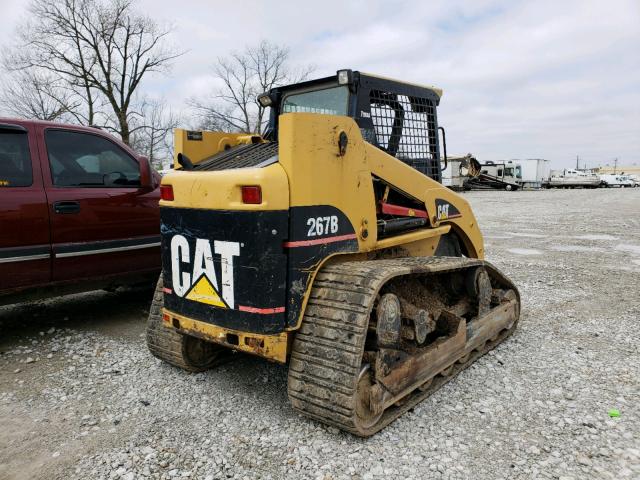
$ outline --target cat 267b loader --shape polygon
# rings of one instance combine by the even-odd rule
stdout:
[[[288,395],[294,409],[312,418],[364,437],[374,434],[430,394],[513,332],[521,310],[518,289],[484,258],[483,242],[479,227],[467,201],[441,184],[440,138],[436,112],[442,93],[438,88],[411,84],[350,70],[341,70],[334,76],[273,89],[257,98],[260,104],[272,107],[269,125],[264,136],[176,130],[176,171],[163,177],[160,203],[163,269],[150,314],[147,335],[149,350],[156,356],[188,371],[201,371],[229,358],[229,348],[289,364]]]

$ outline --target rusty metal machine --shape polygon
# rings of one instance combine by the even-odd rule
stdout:
[[[350,70],[341,70],[334,76],[273,89],[257,98],[262,105],[271,107],[270,124],[264,136],[177,130],[175,171],[162,179],[161,222],[163,270],[149,317],[147,335],[149,350],[159,358],[187,370],[201,371],[229,358],[230,349],[289,364],[288,395],[293,408],[305,415],[364,437],[376,433],[513,333],[521,311],[518,289],[484,258],[483,238],[468,202],[441,184],[441,144],[436,112],[443,91],[434,87],[411,84]]]

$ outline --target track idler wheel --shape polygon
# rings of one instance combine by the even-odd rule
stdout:
[[[368,429],[377,423],[380,419],[384,411],[382,404],[383,389],[377,384],[372,383],[369,365],[365,364],[361,370],[358,379],[356,394],[356,403],[355,408],[357,425],[363,429]]]
[[[388,293],[381,296],[378,302],[376,311],[377,319],[376,327],[377,343],[380,348],[398,348],[401,337],[401,328],[402,322],[400,300],[394,293]]]
[[[491,306],[492,288],[490,277],[485,268],[479,267],[468,271],[465,281],[467,291],[471,297],[478,299],[478,316],[480,317],[484,315],[489,311]]]

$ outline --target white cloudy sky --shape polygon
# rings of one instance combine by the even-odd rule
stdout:
[[[456,153],[474,152],[479,159],[518,158],[549,158],[555,166],[574,166],[576,154],[590,166],[609,163],[617,156],[625,164],[640,164],[640,0],[564,0],[546,1],[488,0],[410,1],[380,0],[304,2],[288,1],[139,0],[140,8],[152,16],[175,27],[171,42],[188,52],[176,61],[170,74],[149,79],[144,87],[147,94],[168,97],[175,108],[184,108],[184,98],[205,93],[212,83],[208,73],[215,58],[263,39],[290,46],[293,64],[316,64],[318,77],[333,73],[340,68],[352,68],[444,88],[438,121],[446,128],[449,151]],[[17,24],[23,16],[28,0],[0,0],[0,45],[10,43]]]

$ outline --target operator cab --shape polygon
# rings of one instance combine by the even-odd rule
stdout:
[[[279,115],[294,112],[301,112],[349,116],[356,121],[365,140],[435,180],[441,183],[441,171],[436,107],[442,94],[441,89],[407,83],[350,70],[340,70],[333,76],[276,88],[259,96],[257,101],[264,107],[271,107],[270,120],[265,136],[268,140],[277,141]]]

